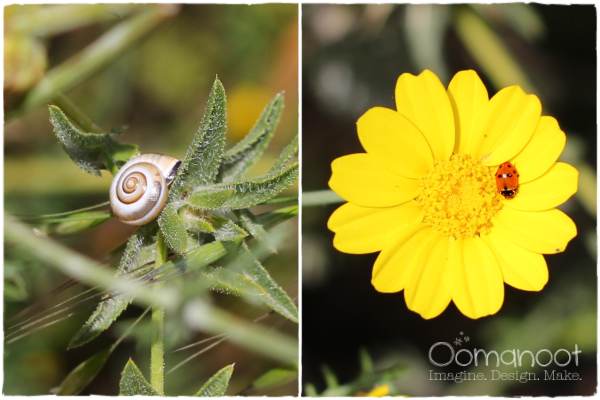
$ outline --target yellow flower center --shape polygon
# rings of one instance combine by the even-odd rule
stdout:
[[[500,196],[497,192],[493,170],[472,159],[470,155],[458,154],[453,154],[449,160],[436,160],[430,173],[421,179],[419,194],[415,199],[425,213],[424,222],[429,224],[439,233],[446,236],[452,236],[456,239],[461,238],[468,238],[483,234],[487,234],[492,226],[491,219],[502,207]]]

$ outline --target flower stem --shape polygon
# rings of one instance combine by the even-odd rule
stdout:
[[[152,309],[152,327],[151,362],[150,380],[151,386],[159,393],[164,396],[164,309],[155,305]],[[166,262],[167,254],[167,246],[161,231],[160,230],[157,236],[155,262],[155,269],[161,266]],[[155,285],[155,290],[159,290],[163,283],[159,283]]]
[[[316,191],[312,192],[302,193],[302,207],[341,203],[346,201],[331,190],[324,190],[320,191]]]

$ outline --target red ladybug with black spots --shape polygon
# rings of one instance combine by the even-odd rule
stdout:
[[[495,176],[498,192],[507,199],[513,199],[516,195],[518,191],[519,185],[519,175],[514,165],[510,162],[505,162],[499,166]]]

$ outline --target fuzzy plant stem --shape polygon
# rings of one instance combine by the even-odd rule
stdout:
[[[159,393],[164,396],[164,309],[155,305],[152,310],[152,334],[151,355],[150,364],[151,362],[150,380],[151,386]],[[167,246],[161,231],[160,230],[157,236],[155,260],[155,269],[161,266],[166,262],[167,254]],[[155,290],[160,290],[162,283],[154,285]]]

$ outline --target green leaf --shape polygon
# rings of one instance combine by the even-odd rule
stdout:
[[[227,254],[222,242],[212,242],[193,249],[167,262],[160,267],[150,272],[139,278],[139,281],[145,281],[159,277],[158,281],[163,281],[173,276],[179,275],[197,269],[204,267],[218,260]]]
[[[217,241],[240,241],[249,235],[249,234],[229,219],[215,215],[212,216],[214,221],[213,225],[215,229],[214,236]]]
[[[263,302],[262,297],[266,294],[264,290],[247,277],[239,273],[228,270],[224,268],[219,267],[217,268],[213,268],[203,274],[203,283],[208,289],[229,295],[243,297],[255,303],[259,304]]]
[[[138,318],[123,334],[113,345],[95,354],[80,364],[73,370],[69,374],[63,381],[59,387],[51,390],[52,393],[61,396],[76,396],[90,384],[105,364],[109,357],[116,348],[131,331],[135,325],[140,322],[150,309],[148,307]]]
[[[339,387],[339,383],[337,378],[335,374],[328,365],[323,365],[321,368],[323,373],[326,384],[328,389],[333,389]]]
[[[211,217],[202,212],[198,210],[195,210],[187,206],[183,206],[179,211],[179,216],[183,219],[185,226],[186,230],[193,232],[212,233],[215,231],[214,227],[212,224]]]
[[[110,132],[110,135],[114,137],[115,138],[118,136],[122,135],[128,127],[129,126],[123,125],[118,125],[120,126],[113,127]]]
[[[306,387],[307,394],[313,397],[345,397],[354,395],[359,392],[367,391],[377,386],[395,381],[406,375],[408,367],[400,365],[394,365],[383,370],[373,370],[372,362],[370,357],[364,349],[360,349],[361,367],[361,372],[359,376],[352,381],[342,385],[340,385],[334,372],[326,365],[321,366],[327,388],[322,393],[318,394],[313,386],[310,390]]]
[[[296,179],[298,175],[298,162],[277,174],[272,174],[257,178],[253,178],[238,182],[232,183],[225,183],[213,185],[210,189],[211,199],[216,197],[219,192],[226,198],[222,203],[217,206],[212,201],[207,201],[206,191],[200,190],[192,194],[184,200],[190,207],[202,210],[220,209],[221,210],[230,210],[246,208],[259,204],[275,196],[293,183]]]
[[[281,153],[279,157],[274,164],[267,175],[274,174],[278,174],[284,170],[290,163],[296,155],[299,148],[299,143],[297,134],[290,143]]]
[[[130,358],[122,373],[122,377],[120,383],[120,395],[127,396],[143,395],[146,396],[160,396],[160,394],[155,390],[152,387],[146,380],[141,372],[132,360]]]
[[[309,397],[319,397],[319,395],[317,391],[315,386],[313,384],[307,383],[305,386],[306,395]]]
[[[217,175],[224,149],[227,124],[227,108],[225,91],[223,85],[217,78],[214,83],[211,91],[203,120],[194,138],[171,186],[169,200],[181,199],[185,192],[190,192],[194,189],[214,182]]]
[[[113,345],[100,351],[81,363],[73,370],[68,375],[57,389],[52,391],[55,394],[61,396],[75,396],[88,386],[88,385],[96,376],[105,364],[113,350],[117,346]]]
[[[209,187],[208,189],[202,190],[195,193],[191,196],[185,200],[188,204],[191,200],[196,204],[201,205],[200,209],[207,210],[211,210],[220,209],[222,205],[228,201],[231,196],[235,193],[235,188],[231,187]]]
[[[260,158],[273,136],[276,128],[280,120],[283,109],[283,96],[281,93],[276,95],[266,107],[257,123],[247,136],[225,153],[220,169],[217,181],[222,182],[230,182],[242,178],[245,174],[256,162]]]
[[[61,217],[55,218],[46,218],[42,224],[36,225],[36,229],[50,236],[58,236],[71,235],[84,232],[92,229],[100,225],[110,219],[113,215],[108,211],[86,211],[84,212],[76,213]]]
[[[275,247],[271,242],[270,238],[268,234],[261,224],[256,221],[256,217],[247,209],[236,211],[236,215],[244,227],[249,231],[251,235],[259,241],[264,241],[269,249],[272,253],[277,254],[277,251]]]
[[[224,396],[234,369],[234,364],[227,366],[220,370],[207,381],[202,387],[194,396],[197,397],[220,397]]]
[[[186,229],[184,220],[178,215],[178,210],[184,204],[180,202],[174,202],[167,205],[163,210],[158,219],[158,222],[162,232],[170,248],[174,250],[178,254],[182,254],[187,250],[188,242],[188,235]]]
[[[272,386],[278,385],[286,382],[297,377],[299,372],[295,369],[276,368],[269,371],[262,375],[253,382],[252,388],[257,389]]]
[[[94,312],[88,320],[76,334],[69,343],[68,348],[73,348],[78,347],[92,340],[109,327],[127,307],[132,300],[130,296],[120,295],[106,300],[99,304]],[[132,271],[144,264],[154,261],[154,245],[156,232],[158,228],[157,224],[153,222],[137,229],[129,240],[117,271],[118,275]],[[110,296],[106,295],[105,299]]]
[[[28,284],[24,273],[26,264],[19,260],[9,260],[5,250],[4,271],[4,294],[5,300],[14,301],[24,301],[28,296]]]
[[[108,295],[103,297],[104,301],[99,304],[94,312],[82,327],[71,340],[67,348],[70,349],[84,345],[95,338],[112,325],[112,324],[127,307],[133,299],[131,296],[120,295],[112,298]]]
[[[373,362],[371,357],[367,351],[366,349],[361,347],[359,350],[359,354],[361,369],[361,373],[364,374],[369,374],[373,372],[374,370]]]
[[[49,106],[50,120],[54,127],[54,132],[68,155],[81,169],[93,175],[100,176],[100,169],[110,169],[114,173],[116,168],[132,156],[138,153],[137,146],[132,144],[122,144],[115,140],[116,135],[101,133],[86,133],[82,131],[69,121],[63,112],[56,106]]]
[[[130,238],[127,244],[122,258],[118,268],[117,275],[131,272],[137,269],[138,267],[154,260],[154,255],[156,236],[158,229],[158,225],[156,221],[154,221],[136,229]]]
[[[238,255],[235,265],[241,270],[243,275],[260,287],[265,293],[261,298],[264,303],[285,317],[295,322],[298,322],[298,312],[295,305],[284,290],[273,280],[267,271],[262,265],[254,256],[250,251],[246,243],[242,243]]]

